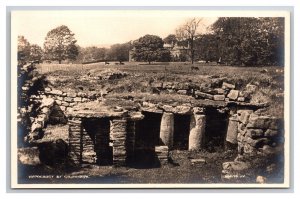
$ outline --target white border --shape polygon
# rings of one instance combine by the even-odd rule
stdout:
[[[186,0],[182,1],[176,0],[172,0],[170,4],[167,0],[164,2],[160,0],[144,1],[126,0],[128,1],[116,0],[112,0],[99,3],[99,2],[96,3],[92,0],[79,1],[73,0],[70,4],[70,1],[65,1],[61,0],[57,1],[53,0],[52,1],[48,0],[43,1],[35,0],[19,1],[21,0],[4,0],[0,2],[1,8],[0,15],[2,30],[6,30],[5,23],[5,6],[19,6],[23,5],[30,6],[40,6],[44,5],[61,6],[70,6],[71,3],[73,7],[74,6],[96,6],[94,5],[103,6],[107,5],[110,6],[114,5],[119,6],[136,6],[138,5],[143,6],[147,5],[156,6],[216,6],[296,6],[297,0],[271,0],[273,1],[249,0],[242,1],[234,0],[225,0],[227,1],[219,0],[201,1]],[[0,74],[1,87],[4,92],[6,88],[5,68]],[[5,45],[1,45],[1,54],[2,66],[5,66],[6,54],[6,50]],[[4,157],[10,153],[5,154],[6,148],[5,139],[1,139],[1,147],[3,147],[1,151],[1,157]],[[4,113],[6,103],[5,98],[1,98],[1,112]],[[295,104],[294,106],[295,118],[296,122],[299,117],[297,111],[299,109],[299,105]],[[34,195],[21,195],[9,194],[13,197],[31,198]],[[226,194],[221,196],[225,198],[227,197],[234,198],[240,198],[240,195]],[[4,31],[0,31],[0,36],[4,44],[6,40]],[[298,49],[299,39],[295,38],[295,52],[299,52]],[[282,198],[282,194],[275,193],[270,197],[275,198]],[[3,176],[5,176],[5,165],[1,164],[0,166]],[[297,23],[295,23],[295,35],[300,35],[298,28]],[[296,88],[295,91],[295,101],[300,100],[298,93]],[[295,172],[295,182],[300,176],[296,169]],[[295,11],[296,20],[299,15],[296,11],[299,11],[299,7],[295,7]],[[294,68],[294,71],[297,76],[299,75],[299,68]],[[299,165],[299,159],[296,155],[294,160],[297,165]],[[82,198],[82,195],[73,194],[72,197],[78,198]],[[295,81],[294,85],[298,88],[298,78],[293,80]],[[299,62],[299,55],[295,60],[294,64],[297,65]],[[1,120],[1,126],[6,127],[5,121]],[[295,151],[299,151],[299,145],[295,145]],[[294,138],[300,138],[295,132]],[[252,198],[254,196],[248,195],[242,196],[247,198],[247,196]],[[5,196],[0,198],[6,198],[7,195],[1,193],[1,195]],[[6,182],[3,180],[1,180],[1,185]],[[298,194],[288,195],[293,197]],[[174,193],[172,197],[177,197]],[[299,188],[295,186],[295,190]],[[275,190],[268,192],[276,192]],[[171,191],[176,193],[176,190]],[[0,186],[5,188],[5,183],[4,186]],[[216,189],[214,192],[218,192]],[[248,190],[243,192],[249,192]],[[8,122],[10,120],[7,118]],[[298,183],[293,183],[296,185]]]
[[[290,158],[289,150],[290,148],[290,129],[289,124],[290,120],[289,116],[290,110],[289,98],[290,94],[290,25],[290,13],[286,11],[268,11],[256,10],[248,11],[225,10],[207,11],[207,10],[199,12],[199,10],[185,11],[180,10],[181,13],[193,14],[194,13],[199,16],[226,16],[231,17],[236,16],[251,17],[258,16],[265,17],[269,16],[278,17],[285,17],[285,84],[285,89],[286,87],[285,96],[285,141],[285,182],[282,184],[17,184],[17,142],[16,136],[17,128],[16,118],[17,110],[17,89],[16,85],[17,79],[17,71],[15,67],[11,68],[11,109],[12,118],[11,119],[11,142],[11,169],[12,173],[11,184],[11,188],[288,188],[290,181],[289,174],[290,164],[289,166]],[[16,45],[17,32],[14,29],[14,19],[12,15],[11,22],[11,56],[12,54],[11,60],[12,66],[16,65]],[[146,10],[142,12],[145,14],[154,12],[153,11]],[[165,12],[172,12],[176,13],[177,11],[162,11]],[[161,11],[154,11],[155,12],[163,12]]]

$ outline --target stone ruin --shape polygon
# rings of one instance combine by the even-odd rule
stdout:
[[[270,154],[282,147],[284,142],[283,119],[259,114],[261,109],[269,104],[255,104],[246,100],[250,95],[243,94],[231,84],[223,82],[222,87],[214,91],[215,95],[199,91],[194,91],[195,102],[173,105],[141,101],[138,106],[126,107],[112,107],[107,105],[100,99],[104,96],[95,94],[91,95],[82,92],[74,93],[67,93],[47,86],[43,89],[39,89],[28,97],[29,101],[39,102],[39,106],[36,110],[36,114],[31,120],[31,127],[25,139],[32,144],[38,143],[42,136],[43,129],[50,122],[68,124],[69,132],[67,143],[68,149],[68,156],[76,165],[89,164],[127,166],[141,162],[158,165],[167,164],[169,160],[169,151],[174,150],[184,150],[197,151],[206,148],[209,143],[222,147],[237,150],[240,157],[246,155],[254,156],[258,154]],[[234,170],[234,166],[239,160],[223,163],[223,173],[228,174]],[[188,94],[192,90],[184,90],[183,88],[176,91],[177,93]],[[22,88],[23,92],[30,90],[30,84]],[[27,112],[21,107],[18,112]],[[255,89],[254,86],[249,85],[250,89]],[[156,88],[164,88],[162,84]]]

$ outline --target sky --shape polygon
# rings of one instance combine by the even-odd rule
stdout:
[[[97,11],[14,11],[12,14],[12,31],[15,31],[16,35],[22,35],[32,44],[37,44],[42,47],[48,31],[61,25],[66,25],[74,33],[77,44],[83,47],[91,46],[108,47],[112,44],[123,43],[136,39],[147,34],[157,35],[164,38],[170,34],[175,34],[175,29],[189,19],[195,17],[201,17],[199,12],[191,11],[145,11],[138,10],[132,11],[128,10],[114,11],[99,10]],[[207,27],[217,20],[217,17],[213,16],[203,18],[203,27],[200,31],[205,32],[205,27]]]

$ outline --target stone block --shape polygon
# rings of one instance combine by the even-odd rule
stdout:
[[[62,101],[60,100],[55,100],[55,101],[57,105],[61,105],[62,103]]]
[[[29,147],[27,148],[19,148],[17,153],[18,155],[18,162],[25,165],[37,165],[41,164],[39,157],[39,149],[36,147]]]
[[[245,97],[239,97],[238,96],[237,101],[242,102],[246,101],[245,100]]]
[[[56,99],[62,101],[63,101],[63,97],[59,96],[56,96]]]
[[[224,89],[234,89],[235,87],[235,85],[229,83],[223,82],[222,87]]]
[[[255,154],[257,151],[254,147],[248,144],[244,144],[243,151],[244,153],[248,154],[255,155]]]
[[[82,98],[82,102],[88,102],[90,100],[87,98]]]
[[[204,112],[204,108],[202,107],[194,107],[193,109],[193,113],[196,114],[203,114]]]
[[[59,106],[62,111],[65,111],[66,109],[66,107],[64,106]]]
[[[51,93],[53,95],[62,95],[64,93],[62,91],[58,90],[52,90],[52,91],[48,93]]]
[[[46,107],[43,107],[41,110],[42,113],[47,114],[50,112],[50,108]]]
[[[171,82],[164,82],[163,84],[163,88],[168,89],[172,89],[172,88],[174,84]]]
[[[250,115],[253,113],[253,110],[239,110],[237,111],[238,121],[239,121],[244,124],[247,124],[249,120]]]
[[[163,87],[163,83],[161,82],[154,82],[153,84],[152,82],[152,87],[157,88],[162,88]]]
[[[67,102],[63,101],[62,101],[61,105],[67,107],[71,105]]]
[[[250,119],[249,117],[249,121],[247,125],[247,128],[251,128],[264,129],[268,129],[270,125],[271,121],[271,120],[269,116],[259,116],[255,114],[251,114]]]
[[[259,138],[264,136],[264,133],[262,129],[247,129],[246,137],[247,136],[251,138]]]
[[[255,85],[251,84],[247,84],[246,87],[246,91],[249,93],[254,93],[257,89],[258,87]]]
[[[223,170],[236,171],[241,171],[249,169],[251,167],[250,163],[239,161],[235,161],[231,162],[224,162],[222,165]]]
[[[278,135],[278,130],[267,129],[264,134],[264,136],[269,137],[274,137]]]
[[[52,89],[50,87],[46,87],[45,90],[45,92],[50,92]]]
[[[178,90],[177,93],[183,95],[187,95],[188,91],[187,93],[187,90]]]
[[[213,99],[213,95],[198,91],[195,91],[195,94],[197,98],[206,99],[214,100]]]
[[[239,93],[239,91],[237,90],[231,90],[227,96],[230,100],[237,100]]]
[[[81,102],[82,100],[82,98],[80,97],[75,97],[74,100],[74,102]]]
[[[217,94],[220,95],[224,95],[225,94],[225,90],[221,88],[216,88],[214,89]]]
[[[76,93],[72,92],[71,93],[67,93],[67,97],[75,98],[77,95]]]
[[[177,106],[174,108],[174,112],[172,113],[181,114],[190,114],[192,109],[191,108],[190,106],[180,105],[182,106]]]
[[[71,103],[69,102],[73,102],[74,99],[70,97],[65,97],[64,100],[65,101]]]
[[[214,95],[213,98],[215,101],[224,101],[225,99],[225,95]]]
[[[40,107],[51,107],[53,105],[54,101],[55,100],[51,98],[47,98],[45,96],[42,100]]]

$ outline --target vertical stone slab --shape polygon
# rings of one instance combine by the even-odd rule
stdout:
[[[127,153],[126,162],[129,163],[133,162],[134,158],[134,154],[135,140],[135,122],[133,121],[127,121],[127,128],[126,145],[126,151]]]
[[[126,148],[126,138],[127,122],[126,120],[118,119],[115,119],[111,120],[110,130],[111,132],[113,143],[113,164],[116,166],[125,166],[126,164],[126,155],[127,157]]]
[[[191,129],[189,137],[189,150],[198,150],[202,148],[203,148],[203,143],[205,130],[206,120],[206,116],[204,115],[193,114],[191,121]]]
[[[162,116],[160,130],[160,139],[163,145],[165,145],[169,147],[170,148],[174,147],[173,146],[174,127],[174,115],[175,114],[171,113],[164,112]]]
[[[94,143],[92,139],[85,129],[83,127],[82,130],[82,162],[86,163],[95,164],[96,162],[96,153],[94,147]]]
[[[81,118],[72,118],[68,120],[69,128],[69,155],[75,164],[80,164],[82,159],[82,141],[81,143],[82,135],[82,123]]]
[[[234,115],[229,118],[229,119],[227,131],[226,137],[226,141],[231,143],[233,144],[237,144],[238,140],[237,142],[238,128],[238,122],[237,117],[238,116]]]

